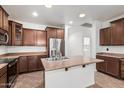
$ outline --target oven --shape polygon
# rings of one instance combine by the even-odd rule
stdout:
[[[14,82],[17,77],[17,59],[9,59],[9,61],[7,69],[7,87],[9,88],[14,86],[15,82]]]
[[[18,59],[16,58],[2,58],[4,59],[0,59],[0,64],[7,63],[8,64],[7,67],[7,79],[6,86],[9,88],[14,86],[16,78],[17,78],[17,63]]]
[[[0,45],[6,45],[8,43],[9,37],[7,32],[3,30],[0,29]]]

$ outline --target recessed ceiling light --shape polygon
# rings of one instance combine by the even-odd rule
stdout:
[[[81,18],[86,16],[85,15],[85,13],[84,15],[83,13],[78,16],[81,17]]]
[[[45,5],[46,8],[52,8],[52,5]]]
[[[32,15],[36,17],[38,16],[38,13],[37,12],[33,12]]]
[[[69,24],[73,24],[73,21],[69,21]]]

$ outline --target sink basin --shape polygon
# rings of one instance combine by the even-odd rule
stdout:
[[[56,57],[52,58],[46,58],[47,61],[58,61],[68,59],[68,58],[64,56],[60,58],[54,58]]]

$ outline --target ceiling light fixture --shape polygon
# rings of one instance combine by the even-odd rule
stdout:
[[[38,13],[37,12],[33,12],[32,15],[36,17],[38,16]]]
[[[52,5],[45,5],[46,8],[52,8]]]
[[[69,21],[69,24],[73,24],[73,21]]]
[[[85,15],[85,13],[84,15],[83,13],[78,16],[81,17],[81,18],[86,16]]]

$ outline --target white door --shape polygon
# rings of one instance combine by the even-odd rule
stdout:
[[[86,57],[91,57],[91,41],[89,36],[85,36],[87,37],[83,37],[83,56]]]

